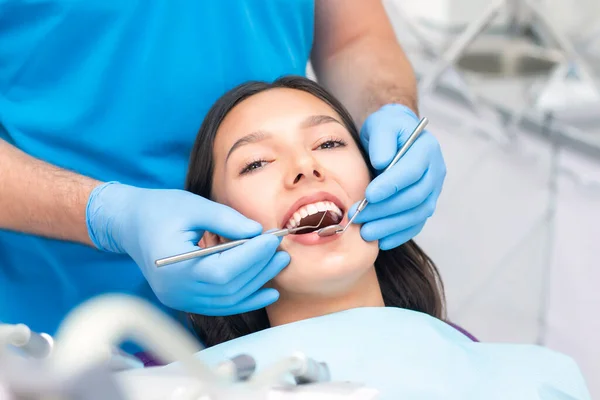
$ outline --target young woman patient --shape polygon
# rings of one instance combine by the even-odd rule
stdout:
[[[353,224],[344,234],[323,238],[313,232],[285,236],[279,247],[290,255],[290,264],[266,284],[279,292],[279,299],[265,309],[234,316],[216,317],[189,315],[192,326],[205,346],[212,347],[199,352],[198,357],[211,366],[238,354],[251,354],[261,366],[273,365],[297,349],[328,364],[334,381],[360,382],[379,391],[383,398],[474,399],[488,398],[553,400],[590,398],[580,371],[571,359],[540,347],[474,342],[444,323],[444,298],[441,280],[434,264],[414,242],[410,241],[392,250],[381,251],[377,242],[367,242],[361,238],[361,226]],[[300,77],[286,77],[271,83],[252,82],[241,85],[222,96],[207,114],[192,152],[186,190],[227,205],[262,224],[265,230],[312,225],[327,211],[324,225],[348,221],[348,209],[363,198],[374,173],[359,141],[359,134],[349,114],[340,103],[317,84]],[[201,246],[215,245],[225,240],[208,233],[202,237]],[[271,327],[261,335],[249,335]]]
[[[375,174],[360,143],[359,134],[348,111],[331,95],[316,83],[301,77],[284,77],[272,83],[250,82],[233,89],[220,98],[209,111],[202,125],[192,152],[186,186],[189,191],[229,206],[261,224],[265,230],[312,225],[326,212],[322,226],[339,222],[347,224],[349,208],[364,197],[366,188]],[[205,345],[211,346],[270,327],[359,307],[399,307],[422,312],[441,319],[445,318],[443,288],[436,267],[426,254],[412,240],[392,250],[380,250],[377,242],[366,242],[361,238],[360,225],[353,224],[344,234],[322,238],[314,232],[306,231],[285,237],[279,247],[291,256],[290,264],[268,284],[280,293],[279,300],[265,309],[234,316],[218,317],[190,315],[193,327]],[[203,247],[215,245],[225,240],[207,232],[199,243]]]

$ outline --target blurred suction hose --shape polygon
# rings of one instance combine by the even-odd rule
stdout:
[[[103,295],[86,302],[68,315],[61,325],[56,336],[55,350],[50,358],[56,371],[61,375],[70,376],[93,365],[104,363],[113,353],[113,349],[127,339],[132,339],[166,362],[179,361],[186,370],[201,381],[209,391],[230,380],[216,373],[194,356],[201,348],[200,344],[180,325],[145,301],[125,295]]]
[[[41,359],[48,357],[52,351],[53,345],[53,338],[45,333],[39,334],[30,330],[29,326],[22,324],[0,324],[0,353],[6,350],[6,346],[10,345],[19,348],[27,355],[34,358]]]

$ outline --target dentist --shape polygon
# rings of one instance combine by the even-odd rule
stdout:
[[[195,1],[48,0],[43,2],[0,2],[0,322],[24,322],[35,330],[53,333],[65,314],[87,298],[112,291],[141,296],[164,308],[208,315],[236,314],[266,306],[279,298],[276,290],[261,288],[289,263],[289,255],[277,251],[279,239],[265,234],[241,246],[218,255],[155,268],[154,259],[193,250],[205,229],[234,240],[260,234],[264,228],[229,208],[182,190],[189,153],[206,110],[226,90],[247,80],[271,80],[286,74],[303,75],[310,60],[320,82],[345,103],[362,129],[360,137],[374,167],[382,171],[418,122],[415,76],[379,0],[279,0]],[[435,209],[445,176],[445,165],[437,140],[426,131],[396,166],[373,181],[365,193],[370,204],[358,218],[365,241],[379,240],[381,249],[395,248],[418,234]]]

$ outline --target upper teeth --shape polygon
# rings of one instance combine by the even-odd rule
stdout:
[[[321,212],[328,211],[332,211],[342,218],[343,214],[342,212],[334,203],[327,201],[318,202],[306,205],[297,210],[289,220],[286,226],[287,229],[294,228],[298,226],[302,218],[311,215]]]

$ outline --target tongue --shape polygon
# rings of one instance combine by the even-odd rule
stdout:
[[[297,234],[303,234],[312,232],[320,228],[327,226],[333,225],[338,223],[341,219],[338,215],[331,211],[327,211],[325,212],[319,212],[315,214],[309,215],[301,219],[298,226],[315,226],[319,225],[318,228],[308,228],[297,232]],[[322,218],[322,222],[319,224]],[[325,215],[323,218],[323,213]]]

